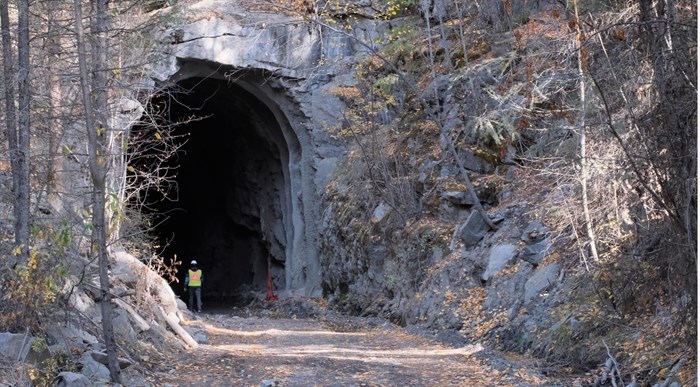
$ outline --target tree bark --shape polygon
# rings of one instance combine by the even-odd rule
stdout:
[[[49,124],[49,156],[47,176],[47,184],[52,188],[53,192],[64,193],[61,174],[62,168],[62,160],[60,150],[60,140],[63,132],[59,109],[62,93],[58,72],[49,67],[47,77],[49,88],[48,108]],[[48,20],[47,33],[48,37],[47,48],[50,63],[59,63],[61,50],[61,36],[57,19],[64,16],[57,0],[51,0],[47,2]]]
[[[30,171],[29,167],[30,155],[30,115],[31,95],[29,74],[30,70],[29,47],[29,0],[17,0],[18,18],[18,107],[17,126],[17,150],[19,181],[18,190],[15,195],[19,208],[17,213],[16,242],[21,248],[20,262],[26,262],[28,254],[30,206]]]
[[[597,238],[590,213],[590,209],[588,193],[588,165],[586,127],[586,100],[584,68],[582,49],[582,45],[585,40],[581,33],[578,5],[577,0],[573,2],[576,21],[576,44],[578,48],[577,56],[577,60],[579,83],[579,89],[581,108],[579,123],[580,132],[579,137],[580,175],[580,181],[582,192],[582,203],[586,233],[589,241],[589,245],[591,256],[594,262],[598,262],[598,256],[596,239]]]
[[[676,6],[674,0],[660,0],[656,2],[649,0],[639,0],[639,12],[651,62],[654,68],[653,79],[659,110],[663,117],[659,131],[677,138],[678,145],[667,147],[675,152],[671,153],[672,160],[677,160],[670,167],[681,176],[679,184],[667,173],[659,172],[659,168],[653,165],[652,170],[656,172],[661,185],[660,198],[672,219],[685,234],[689,257],[696,257],[697,234],[696,227],[697,209],[697,200],[694,188],[695,183],[697,155],[696,147],[697,135],[697,119],[687,119],[698,115],[693,113],[697,102],[696,86],[689,87],[695,80],[697,71],[692,67],[693,57],[686,41],[682,36],[683,27],[676,24]],[[652,151],[648,156],[651,161],[657,156],[657,148],[652,147]]]
[[[104,74],[106,63],[107,0],[98,0],[93,3],[93,15],[90,28],[92,37],[91,45],[93,76],[88,79],[87,58],[82,18],[82,7],[81,0],[74,1],[80,79],[85,115],[89,154],[88,161],[93,188],[92,199],[93,208],[92,219],[93,230],[91,243],[92,253],[98,256],[99,269],[103,336],[107,352],[110,375],[113,382],[121,383],[120,370],[117,357],[112,318],[112,307],[108,271],[108,259],[106,246],[107,234],[105,218],[105,196],[107,161],[105,142],[107,127],[107,103],[106,78]]]
[[[20,62],[19,75],[17,79],[15,70],[10,29],[10,22],[7,0],[0,0],[0,31],[2,35],[3,64],[5,88],[6,128],[13,183],[13,204],[15,245],[20,248],[18,256],[11,255],[8,262],[9,267],[13,267],[19,262],[26,262],[28,254],[29,230],[29,166],[28,162],[29,150],[29,126],[28,116],[29,101],[28,76],[29,69],[28,58],[28,5],[27,1],[18,2],[18,7],[20,22],[18,29],[18,44]],[[20,81],[20,92],[23,96],[20,102],[20,115],[23,119],[22,126],[18,126],[17,112],[15,106],[16,96],[15,82]],[[25,31],[20,31],[23,26]]]
[[[15,102],[15,83],[13,57],[8,7],[8,0],[0,0],[0,31],[2,35],[3,63],[5,90],[4,96],[5,98],[6,117],[5,122],[12,175],[13,207],[15,222],[14,226],[15,236],[15,244],[20,246],[20,234],[16,231],[18,230],[19,208],[20,203],[16,195],[19,191],[20,183],[18,148]],[[17,258],[11,255],[7,264],[11,267],[15,266],[17,262]]]

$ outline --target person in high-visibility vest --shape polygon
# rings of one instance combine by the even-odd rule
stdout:
[[[189,309],[194,311],[194,305],[193,303],[196,297],[197,312],[201,312],[202,307],[201,296],[201,289],[203,278],[203,274],[201,269],[198,269],[198,265],[196,260],[191,260],[191,266],[185,279],[185,292],[189,291]]]

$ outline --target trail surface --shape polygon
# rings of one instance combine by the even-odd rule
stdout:
[[[154,374],[156,384],[162,386],[281,386],[289,387],[330,386],[520,386],[551,385],[536,373],[504,361],[499,361],[495,368],[480,345],[468,345],[457,348],[443,345],[422,337],[408,334],[401,328],[388,323],[379,323],[374,320],[345,317],[327,314],[321,317],[256,310],[242,309],[233,312],[220,310],[193,316],[186,324],[189,330],[201,337],[206,336],[208,343],[193,351],[173,355],[171,369]]]

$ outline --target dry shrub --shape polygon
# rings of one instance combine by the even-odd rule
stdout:
[[[0,357],[0,380],[3,383],[7,383],[8,386],[19,387],[29,387],[34,386],[28,375],[27,365],[24,363],[8,360],[3,357]]]
[[[154,254],[143,263],[146,265],[136,267],[135,270],[137,281],[134,288],[136,292],[134,295],[135,303],[139,310],[149,310],[152,305],[154,296],[158,295],[157,288],[161,286],[161,279],[165,280],[169,283],[178,282],[177,273],[177,268],[182,262],[178,260],[176,256],[168,262],[162,257]]]
[[[58,309],[60,304],[59,296],[68,277],[68,272],[65,261],[65,252],[71,243],[70,229],[66,226],[55,228],[50,225],[35,229],[32,234],[33,246],[29,251],[27,262],[20,262],[13,270],[9,269],[5,272],[0,285],[0,295],[2,299],[0,314],[0,329],[7,331],[22,331],[28,329],[34,332],[40,331],[42,322]],[[20,249],[16,247],[7,253],[17,256],[20,254]]]

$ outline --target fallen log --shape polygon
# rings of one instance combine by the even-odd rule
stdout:
[[[183,328],[179,324],[178,319],[172,314],[166,314],[160,306],[156,306],[155,310],[159,315],[159,317],[166,321],[168,325],[177,335],[181,337],[190,348],[197,348],[199,344],[195,341],[193,337]]]
[[[149,330],[150,326],[143,317],[140,316],[132,306],[121,300],[116,298],[112,300],[116,305],[125,310],[131,315],[141,332]]]

